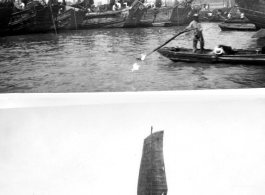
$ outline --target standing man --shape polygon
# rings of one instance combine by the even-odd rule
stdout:
[[[202,32],[202,29],[203,31],[201,23],[199,21],[199,15],[197,14],[195,14],[193,15],[194,19],[189,25],[186,29],[196,29],[194,30],[193,47],[193,52],[195,53],[197,49],[197,45],[198,41],[200,41],[200,45],[201,53],[203,52],[204,48],[204,40]]]

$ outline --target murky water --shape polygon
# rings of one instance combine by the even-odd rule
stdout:
[[[104,29],[69,31],[59,32],[58,36],[52,33],[45,34],[25,35],[5,37],[0,37],[0,92],[5,93],[24,92],[28,93],[37,92],[91,92],[144,91],[216,89],[259,88],[265,86],[265,67],[261,66],[252,66],[239,64],[235,65],[192,63],[174,63],[156,52],[147,57],[144,61],[137,61],[136,59],[142,53],[147,53],[163,43],[185,27],[176,27],[164,28],[160,27],[158,28],[114,29]],[[219,44],[231,45],[234,48],[250,48],[265,46],[265,41],[250,38],[254,32],[222,32],[216,23],[203,23],[206,48],[212,48]],[[176,46],[174,45],[192,48],[192,33],[184,35],[181,35],[166,46]],[[139,70],[132,71],[134,62],[140,65]]]

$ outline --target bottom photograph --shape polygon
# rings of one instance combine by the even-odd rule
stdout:
[[[264,195],[265,169],[265,89],[244,89],[240,90],[213,90],[195,91],[100,93],[66,94],[0,94],[0,194],[15,195],[85,195],[89,194],[166,195]]]

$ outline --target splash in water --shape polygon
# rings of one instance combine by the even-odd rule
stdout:
[[[133,64],[132,72],[138,70],[139,70],[140,65],[139,65],[136,63]]]

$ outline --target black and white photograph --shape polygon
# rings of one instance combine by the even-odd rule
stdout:
[[[225,194],[234,195],[263,195],[265,191],[265,120],[265,90],[240,90],[227,93],[207,91],[201,94],[197,91],[181,92],[149,92],[145,94],[133,92],[129,93],[111,93],[73,94],[66,96],[62,94],[56,96],[48,94],[22,95],[10,95],[0,96],[0,195],[83,195],[92,194],[101,195],[105,194],[154,195],[221,195]]]
[[[0,0],[0,93],[58,93],[156,91],[222,89],[264,88],[265,29],[265,15],[264,10],[265,2],[260,0],[97,0]]]
[[[265,0],[0,0],[0,195],[124,195],[265,195],[265,190],[265,13]]]

